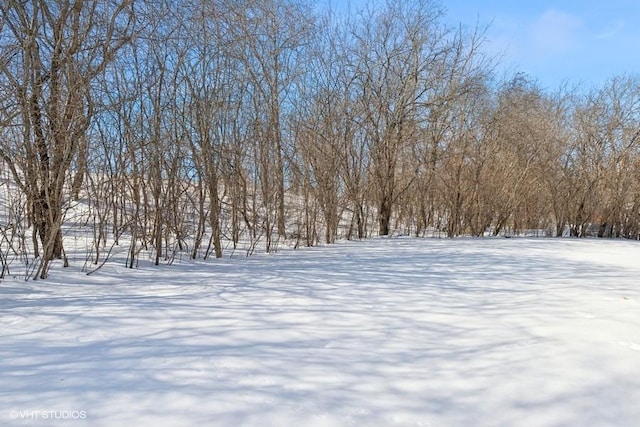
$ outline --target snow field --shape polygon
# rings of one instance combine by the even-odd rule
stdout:
[[[169,266],[142,265],[138,270],[126,270],[121,263],[110,263],[90,277],[75,269],[54,268],[49,281],[6,280],[0,283],[0,425],[93,426],[147,425],[162,426],[567,426],[635,426],[640,420],[640,307],[640,244],[626,241],[554,239],[457,239],[451,240],[394,238],[342,243],[325,247],[203,262],[182,262]]]

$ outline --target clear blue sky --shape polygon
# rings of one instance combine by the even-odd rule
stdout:
[[[525,72],[537,79],[543,87],[556,90],[565,78],[571,83],[582,83],[587,87],[600,86],[615,75],[640,73],[640,0],[509,0],[441,0],[447,11],[447,21],[473,26],[479,21],[481,25],[491,24],[487,33],[487,50],[494,54],[503,53],[502,69]]]
[[[615,75],[640,73],[640,0],[439,0],[446,10],[446,22],[451,25],[462,24],[469,27],[490,25],[484,50],[493,55],[501,55],[499,71],[513,72],[522,71],[537,79],[542,87],[554,90],[565,80],[572,84],[582,83],[585,88],[600,86]],[[352,11],[367,3],[385,2],[384,0],[329,0],[333,5],[350,3]]]

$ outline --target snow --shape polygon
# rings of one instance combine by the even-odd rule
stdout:
[[[640,424],[640,264],[640,244],[630,241],[559,239],[431,239],[393,238],[369,240],[274,254],[202,262],[180,261],[171,266],[143,265],[132,271],[113,261],[89,277],[76,268],[55,268],[47,281],[25,281],[15,278],[0,282],[0,426],[122,426],[126,425],[187,426],[632,426]]]

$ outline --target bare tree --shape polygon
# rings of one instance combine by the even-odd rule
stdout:
[[[258,176],[265,219],[264,227],[267,235],[267,251],[271,243],[272,216],[274,212],[278,235],[286,236],[285,224],[286,150],[283,127],[283,117],[291,97],[292,83],[302,71],[298,65],[298,59],[312,31],[312,18],[303,4],[284,0],[272,0],[260,2],[249,0],[240,2],[225,2],[228,9],[226,26],[235,36],[235,53],[242,63],[247,75],[254,111],[253,132],[257,141]]]
[[[42,246],[41,263],[34,276],[47,277],[50,260],[63,257],[62,228],[71,183],[76,189],[81,183],[87,150],[83,145],[84,137],[94,112],[93,105],[92,82],[102,73],[121,47],[129,41],[133,16],[132,1],[106,2],[97,0],[78,2],[66,0],[37,0],[29,2],[10,1],[0,5],[2,26],[3,56],[0,67],[2,89],[12,93],[16,102],[14,124],[21,128],[21,139],[3,143],[0,147],[0,156],[7,162],[20,189],[27,195],[32,224]]]

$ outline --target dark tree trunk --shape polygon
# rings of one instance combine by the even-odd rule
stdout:
[[[390,200],[386,197],[384,197],[381,202],[378,216],[379,224],[379,234],[383,236],[389,235],[390,231],[391,207]]]

